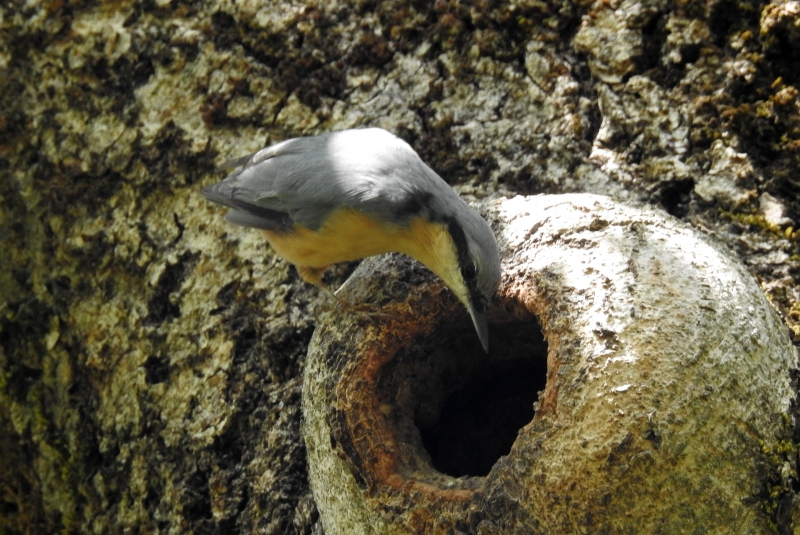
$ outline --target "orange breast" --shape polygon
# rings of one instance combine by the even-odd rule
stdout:
[[[399,252],[412,256],[440,277],[456,294],[463,301],[467,295],[457,262],[455,247],[445,225],[428,221],[422,218],[413,219],[407,227],[380,222],[354,209],[344,209],[336,212],[316,231],[298,226],[288,232],[263,231],[271,245],[278,255],[297,266],[316,268],[321,268],[341,262],[354,260],[390,252]]]
[[[323,267],[337,263],[400,250],[404,243],[412,239],[409,228],[382,223],[356,210],[344,209],[336,212],[316,231],[299,226],[288,232],[264,231],[270,244],[281,257],[298,266]]]
[[[434,259],[450,252],[442,249],[453,248],[445,225],[426,221],[421,218],[414,219],[408,227],[381,222],[359,211],[352,209],[345,209],[334,212],[318,230],[312,230],[298,225],[290,232],[263,231],[272,247],[281,257],[298,266],[322,267],[341,262],[359,259],[389,252],[399,252],[411,255],[427,266],[430,262],[439,263]]]

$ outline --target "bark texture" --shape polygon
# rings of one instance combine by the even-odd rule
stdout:
[[[670,217],[617,204],[604,197],[577,194],[518,198],[483,205],[501,241],[504,276],[492,313],[492,352],[488,358],[458,317],[464,310],[429,305],[443,301],[435,281],[422,288],[423,295],[384,305],[399,316],[397,320],[374,320],[371,326],[329,315],[319,323],[309,349],[304,380],[304,428],[312,486],[326,534],[496,533],[500,534],[627,533],[767,533],[770,529],[768,490],[785,466],[771,458],[792,436],[788,422],[795,395],[790,380],[798,358],[785,328],[754,280],[728,251]],[[522,426],[485,477],[474,462],[462,460],[464,453],[490,449],[525,391],[536,404],[536,415]],[[383,262],[361,266],[345,286],[390,285],[408,269],[402,263],[387,270]],[[473,400],[468,412],[452,413],[446,404],[457,397]],[[466,437],[454,427],[460,423],[478,429]],[[541,329],[545,344],[531,344],[532,334]],[[483,412],[490,416],[486,421],[472,417]],[[432,426],[442,429],[430,440]]]
[[[436,171],[468,197],[587,191],[636,204],[656,205],[727,244],[746,265],[796,337],[800,334],[800,273],[798,263],[800,109],[797,104],[800,43],[797,2],[679,1],[608,2],[534,1],[211,1],[199,4],[165,0],[101,2],[74,0],[13,0],[0,6],[0,529],[6,533],[310,533],[322,530],[308,485],[304,444],[300,435],[300,375],[318,311],[325,302],[251,232],[223,224],[221,211],[198,198],[199,187],[221,178],[216,165],[285,138],[358,126],[381,126],[405,138]],[[768,449],[785,468],[764,492],[773,497],[764,513],[777,529],[789,533],[797,515],[794,440],[785,448],[765,437]],[[328,277],[332,287],[342,283],[353,266],[342,266]],[[382,301],[381,293],[414,288],[410,283],[377,290],[370,300]],[[489,452],[475,464],[492,466]]]

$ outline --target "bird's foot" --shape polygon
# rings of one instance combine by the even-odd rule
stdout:
[[[353,304],[337,296],[326,287],[320,286],[325,294],[341,309],[348,312],[371,320],[378,319],[384,319],[399,320],[399,316],[384,311],[381,306],[367,303]]]
[[[305,266],[296,266],[299,274],[306,281],[316,286],[337,305],[341,309],[366,318],[372,320],[379,318],[386,319],[399,320],[399,316],[383,311],[380,306],[369,304],[352,304],[337,296],[327,287],[322,283],[321,278],[322,274],[326,268],[316,268]]]
[[[365,303],[357,304],[340,303],[340,306],[349,312],[364,317],[371,320],[376,319],[386,319],[399,321],[400,319],[397,315],[387,312],[378,305],[369,304]]]

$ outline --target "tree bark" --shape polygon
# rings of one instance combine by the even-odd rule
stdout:
[[[200,187],[220,178],[219,164],[285,138],[367,125],[384,127],[408,141],[431,167],[469,198],[580,191],[606,195],[624,203],[657,206],[727,245],[755,277],[798,343],[800,336],[800,274],[798,260],[800,110],[797,104],[798,11],[796,2],[525,2],[216,2],[188,4],[170,1],[98,3],[14,0],[0,8],[0,530],[5,533],[319,533],[322,529],[308,482],[306,451],[300,432],[301,375],[311,334],[328,303],[270,251],[257,232],[229,226],[198,194]],[[797,524],[795,441],[761,436],[780,471],[766,489],[751,489],[765,522],[786,534]],[[325,280],[333,288],[343,282],[354,266],[339,266]],[[408,292],[425,277],[409,276]]]
[[[770,533],[770,518],[763,513],[775,504],[767,491],[785,468],[777,451],[791,440],[790,413],[796,396],[789,378],[797,366],[797,355],[785,328],[754,280],[729,252],[668,216],[620,205],[593,194],[522,197],[482,204],[501,242],[504,276],[490,312],[490,355],[485,355],[461,307],[442,297],[442,285],[430,279],[413,294],[388,300],[383,307],[397,319],[374,318],[369,326],[361,319],[328,314],[321,319],[309,348],[303,390],[304,428],[312,487],[327,534],[496,533],[500,534],[627,533]],[[344,298],[357,301],[390,286],[411,270],[404,262],[373,261],[362,264],[344,287]]]

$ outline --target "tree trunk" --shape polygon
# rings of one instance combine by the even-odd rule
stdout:
[[[800,274],[798,260],[800,110],[797,105],[800,40],[797,2],[516,2],[219,2],[184,4],[174,1],[97,3],[13,0],[0,11],[0,533],[319,533],[323,530],[309,485],[306,451],[301,434],[301,374],[316,321],[330,305],[269,250],[257,231],[231,227],[197,192],[220,176],[217,165],[286,138],[367,125],[384,127],[408,141],[429,165],[467,197],[588,191],[624,202],[657,206],[728,245],[756,278],[798,343],[800,336]],[[747,490],[762,523],[788,534],[797,524],[794,428],[787,436],[757,436],[770,460],[760,483]],[[341,284],[354,266],[338,266],[325,279],[331,287]],[[426,281],[411,265],[407,291]],[[795,425],[792,417],[771,427]]]

